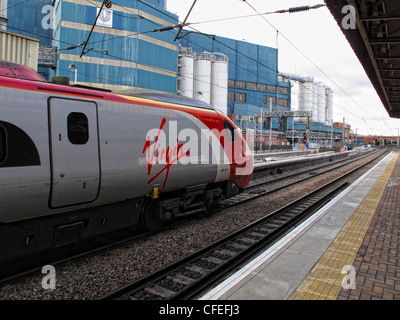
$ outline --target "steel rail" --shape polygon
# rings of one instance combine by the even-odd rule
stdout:
[[[176,299],[191,299],[202,290],[213,283],[251,257],[257,252],[264,249],[273,243],[329,201],[348,184],[346,180],[349,175],[363,167],[368,163],[363,163],[319,188],[313,192],[290,203],[207,247],[200,250],[193,254],[171,264],[145,277],[128,284],[101,298],[106,300],[113,299],[132,299],[136,300],[157,299],[169,300]]]

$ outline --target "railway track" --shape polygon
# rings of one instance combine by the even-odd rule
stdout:
[[[346,187],[347,182],[337,185],[337,180],[300,199],[276,211],[210,246],[151,275],[118,290],[102,298],[105,299],[132,299],[136,300],[183,299],[189,299],[217,280],[223,275],[232,270],[245,261],[260,249],[264,248],[292,228],[298,223],[313,213]]]
[[[245,188],[243,192],[234,197],[228,199],[223,202],[223,207],[226,208],[242,202],[251,200],[288,187],[305,181],[313,178],[317,176],[337,169],[343,166],[372,156],[377,157],[385,153],[385,150],[377,150],[376,152],[363,155],[358,157],[337,161],[333,163],[326,164],[306,169],[301,172],[297,172],[293,174],[289,174],[275,179],[252,184]]]
[[[347,176],[366,164],[362,164],[311,193],[273,212],[242,229],[211,245],[148,276],[125,286],[103,297],[102,299],[164,300],[189,299],[195,296],[205,288],[227,273],[233,270],[260,250],[264,249],[285,234],[328,202],[348,185]]]

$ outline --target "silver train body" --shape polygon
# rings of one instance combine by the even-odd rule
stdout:
[[[163,95],[154,95],[153,99],[141,96],[134,97],[84,88],[78,88],[42,82],[0,76],[0,255],[4,258],[40,251],[60,245],[89,238],[109,231],[143,222],[149,228],[157,228],[172,217],[204,211],[224,198],[237,194],[248,182],[251,176],[253,164],[249,151],[241,135],[228,118],[212,109],[197,102]],[[236,163],[225,148],[227,142],[246,147],[239,151],[241,160]],[[246,167],[246,174],[235,175],[237,167]],[[212,130],[222,132],[222,136],[211,134]],[[225,143],[216,147],[220,139],[225,139]],[[192,139],[191,148],[187,143]]]

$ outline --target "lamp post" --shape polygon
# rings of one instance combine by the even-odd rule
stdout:
[[[75,64],[71,64],[70,63],[69,68],[72,72],[73,70],[75,74],[74,77],[74,83],[76,86],[77,82],[77,69],[78,69],[76,65]]]
[[[355,142],[356,147],[358,142],[357,132],[358,128],[356,128]]]
[[[295,123],[294,119],[295,119],[293,115],[292,130],[292,151],[294,151],[295,147]]]
[[[272,137],[272,118],[270,118],[269,135],[269,152],[271,153]],[[272,112],[272,97],[269,97],[269,111]]]
[[[262,106],[258,106],[260,109],[261,107],[261,113],[260,120],[261,118],[261,123],[260,128],[261,126],[261,132],[259,140],[259,142],[260,154],[262,151],[262,143],[263,129],[264,125],[263,127],[263,108]]]

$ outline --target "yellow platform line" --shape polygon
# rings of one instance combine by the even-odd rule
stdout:
[[[394,168],[398,155],[396,154],[380,177],[356,210],[340,233],[336,238],[324,255],[318,262],[308,276],[292,295],[290,300],[336,300],[342,286],[342,282],[346,275],[341,271],[344,266],[352,264],[378,206],[386,185]]]

